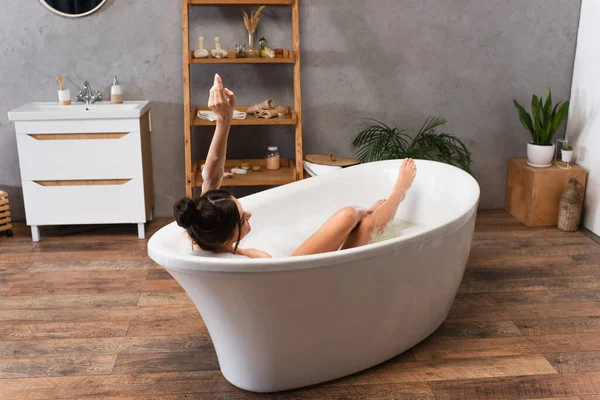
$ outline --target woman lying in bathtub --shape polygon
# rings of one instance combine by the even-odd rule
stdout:
[[[253,213],[245,210],[237,199],[227,192],[220,189],[224,170],[227,142],[235,104],[235,97],[232,91],[224,87],[220,76],[215,75],[214,84],[210,91],[208,107],[218,115],[216,129],[202,174],[203,179],[202,196],[195,199],[183,198],[174,205],[174,212],[178,225],[186,229],[194,244],[206,251],[237,254],[253,258],[271,258],[269,254],[260,250],[239,248],[238,243],[251,231],[250,222]],[[375,235],[382,232],[395,215],[399,205],[403,200],[416,175],[416,167],[412,159],[406,159],[400,167],[398,179],[392,192],[386,200],[379,200],[368,209],[352,206],[342,208],[334,214],[291,255],[296,256],[330,252],[368,244]]]

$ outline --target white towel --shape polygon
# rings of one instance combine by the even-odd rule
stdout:
[[[211,111],[206,111],[200,110],[202,111],[198,111],[197,117],[201,119],[206,120],[213,122],[217,120],[217,115],[215,112]],[[234,120],[241,120],[246,119],[247,114],[245,112],[237,111],[239,110],[234,110],[233,117]]]
[[[314,176],[318,175],[322,175],[338,170],[343,168],[339,166],[330,166],[312,163],[311,163],[307,161],[303,161],[303,164],[305,169],[308,173],[309,175]]]

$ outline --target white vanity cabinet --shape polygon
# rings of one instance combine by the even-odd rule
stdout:
[[[9,112],[9,118],[15,121],[19,159],[27,224],[31,227],[33,241],[39,241],[39,226],[48,225],[127,223],[138,224],[138,238],[144,239],[144,224],[152,218],[154,204],[150,131],[150,102],[127,102],[123,105],[97,104],[53,107],[53,103],[33,103]]]

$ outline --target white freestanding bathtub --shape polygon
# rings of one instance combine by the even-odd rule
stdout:
[[[288,256],[336,210],[347,205],[370,206],[375,200],[387,197],[396,179],[401,159],[363,164],[265,191],[240,199],[245,209],[253,212],[252,231],[242,242],[241,246],[261,249],[273,255],[273,259],[251,259],[240,256],[217,256],[201,252],[193,252],[185,231],[174,223],[166,226],[153,235],[148,244],[149,255],[178,281],[193,301],[205,322],[215,347],[222,372],[226,379],[240,388],[257,392],[271,392],[301,387],[334,379],[366,369],[396,356],[429,336],[446,318],[461,281],[470,251],[480,188],[473,177],[459,169],[442,163],[417,160],[418,176],[395,217],[416,223],[392,239],[338,252],[297,257]]]

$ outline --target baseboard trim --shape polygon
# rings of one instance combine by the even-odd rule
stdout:
[[[600,244],[600,236],[597,235],[586,228],[582,228],[581,231],[587,236],[596,242]]]

